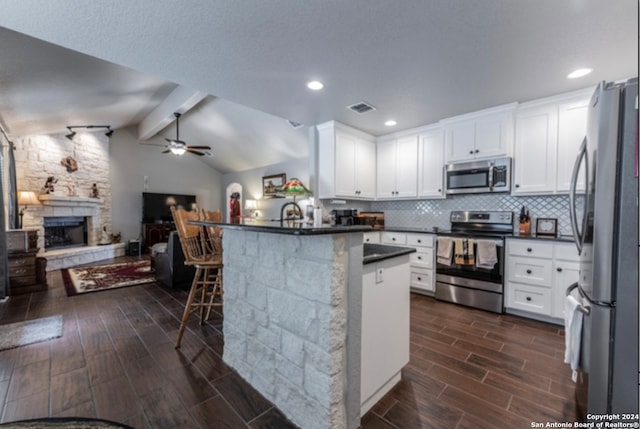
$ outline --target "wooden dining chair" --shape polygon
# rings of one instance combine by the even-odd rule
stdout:
[[[200,324],[207,320],[213,307],[222,305],[221,299],[215,299],[221,297],[222,283],[222,250],[220,234],[211,236],[205,227],[189,224],[188,221],[201,220],[201,213],[197,211],[189,211],[172,207],[171,210],[185,258],[185,265],[195,266],[196,270],[182,318],[175,347],[179,348],[189,317],[194,310],[199,310]]]

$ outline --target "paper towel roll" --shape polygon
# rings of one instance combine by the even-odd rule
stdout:
[[[322,208],[318,207],[314,209],[313,216],[313,226],[316,227],[321,227],[322,225]]]

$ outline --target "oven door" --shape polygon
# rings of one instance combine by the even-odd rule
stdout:
[[[503,281],[504,263],[504,239],[488,239],[480,237],[473,238],[469,237],[452,236],[453,242],[453,248],[450,266],[440,262],[441,258],[437,257],[436,272],[437,275],[445,275],[450,277],[465,278],[471,280],[478,280],[483,282],[494,283],[502,285]],[[484,240],[493,242],[496,246],[497,263],[491,268],[479,266],[477,262],[478,248],[478,240]],[[456,263],[456,240],[461,240],[463,246],[473,244],[473,261],[469,260],[462,263]]]

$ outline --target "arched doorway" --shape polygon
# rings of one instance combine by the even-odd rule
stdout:
[[[231,198],[231,194],[237,191],[240,195],[239,202],[240,200],[240,209],[242,214],[242,204],[243,200],[242,193],[242,185],[235,182],[230,184],[226,188],[226,201],[225,208],[226,206],[225,215],[225,222],[230,223],[230,208],[229,203]]]

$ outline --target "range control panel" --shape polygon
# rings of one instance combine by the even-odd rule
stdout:
[[[513,220],[513,212],[507,211],[451,211],[450,218],[451,223],[477,223],[500,224],[512,224]]]

